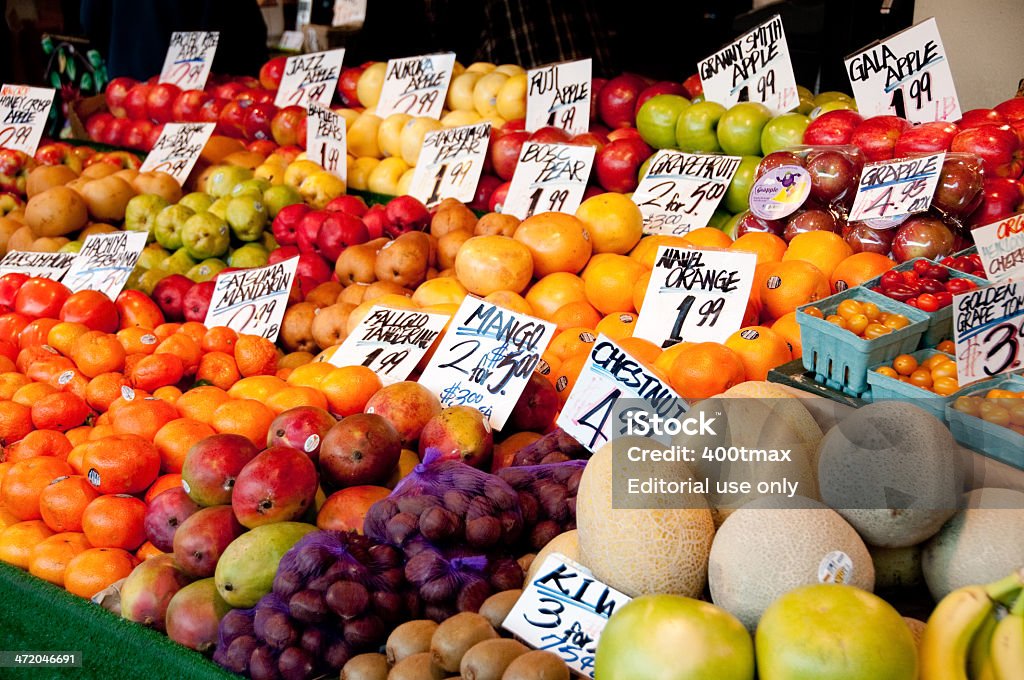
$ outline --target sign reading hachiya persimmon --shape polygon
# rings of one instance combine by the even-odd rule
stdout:
[[[547,212],[557,212],[574,213],[582,201],[593,165],[596,153],[595,147],[527,142],[522,147],[517,165],[501,212],[525,219],[536,213]]]
[[[380,378],[385,386],[405,380],[437,339],[451,317],[444,314],[435,314],[413,310],[395,309],[374,305],[330,358],[329,363],[338,366],[362,365],[372,369]]]
[[[591,101],[592,59],[583,59],[532,69],[527,72],[527,97],[526,130],[533,131],[546,126],[558,127],[573,135],[588,132]]]
[[[77,253],[54,253],[10,251],[0,260],[0,275],[14,272],[26,274],[31,277],[40,277],[60,281],[70,268],[72,264],[77,257]]]
[[[329,106],[334,94],[341,71],[345,50],[342,48],[333,50],[289,57],[286,62],[274,104],[279,107],[295,106],[306,107],[312,102],[318,103],[324,106]]]
[[[53,89],[4,84],[0,89],[0,148],[21,151],[31,156],[35,154],[44,129],[55,94]]]
[[[161,171],[170,175],[180,184],[184,184],[199,158],[204,147],[212,135],[216,125],[215,123],[167,123],[153,147],[140,168],[140,172]]]
[[[219,40],[219,32],[196,31],[198,32],[176,32],[172,34],[159,82],[173,84],[184,90],[203,90],[212,67]]]
[[[286,308],[289,293],[297,268],[299,257],[294,257],[268,266],[223,273],[217,276],[213,295],[204,322],[207,327],[226,326],[241,334],[258,335],[273,341],[277,339]]]
[[[147,241],[148,232],[115,232],[114,233],[94,234],[86,238],[81,249],[62,282],[73,292],[92,290],[103,292],[112,300],[116,299],[127,282]]]
[[[455,62],[455,53],[448,52],[400,59],[392,59],[387,62],[385,77],[377,107],[377,115],[383,119],[394,113],[403,113],[416,117],[423,116],[436,119],[440,118]]]
[[[446,198],[453,198],[469,204],[474,198],[487,154],[491,125],[488,121],[479,124],[449,128],[428,132],[425,136],[408,194],[423,202],[428,207],[433,207]]]

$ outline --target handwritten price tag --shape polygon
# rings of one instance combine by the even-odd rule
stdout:
[[[785,33],[781,18],[777,15],[741,36],[716,53],[698,63],[698,70],[706,100],[716,102],[728,107],[743,101],[761,102],[776,114],[791,110],[799,104],[799,97]]]
[[[129,278],[146,243],[148,236],[147,232],[118,232],[105,234],[95,234],[87,237],[80,251],[63,279],[63,283],[73,292],[88,290],[95,290],[105,293],[111,300],[116,299]]]
[[[426,133],[409,190],[410,195],[431,207],[450,197],[469,204],[474,198],[489,145],[491,123],[485,123],[438,130]]]
[[[296,52],[302,49],[304,41],[304,37],[301,31],[285,30],[282,34],[279,41],[278,49],[285,51],[291,51]]]
[[[980,258],[988,279],[995,281],[1024,278],[1024,212],[985,226],[973,229],[971,233],[975,241]]]
[[[78,254],[74,253],[50,253],[10,251],[0,261],[0,274],[16,272],[25,274],[31,277],[41,277],[59,281],[67,273]]]
[[[1007,282],[987,286],[954,296],[953,322],[958,380],[961,385],[1000,374],[1019,370],[1023,367],[1022,346],[1024,342],[1024,282]]]
[[[341,70],[345,52],[343,48],[313,54],[292,56],[287,59],[279,88],[274,103],[279,107],[294,106],[307,107],[311,101],[328,107],[334,94]]]
[[[337,27],[349,27],[356,28],[360,27],[364,24],[367,10],[367,0],[335,0],[333,9],[332,26]]]
[[[170,44],[165,59],[159,82],[173,84],[184,90],[199,90],[204,89],[212,67],[219,40],[219,32],[176,32],[172,33]]]
[[[443,108],[455,61],[455,52],[388,60],[385,78],[377,106],[377,115],[383,119],[394,113],[405,113],[415,117],[422,116],[439,119]]]
[[[869,220],[898,217],[928,210],[937,185],[945,154],[939,153],[932,155],[868,163],[864,167],[848,221]]]
[[[581,203],[592,168],[596,152],[595,147],[528,142],[523,145],[502,212],[524,219],[541,212],[557,212],[574,213]]]
[[[307,157],[313,159],[330,172],[342,180],[347,182],[347,147],[345,119],[329,109],[316,103],[310,103],[307,118]]]
[[[450,319],[449,315],[406,310],[391,309],[383,306],[374,306],[328,361],[333,365],[342,366],[362,365],[368,367],[377,374],[386,386],[406,379],[439,336]]]
[[[590,105],[591,99],[592,59],[584,59],[528,70],[526,129],[532,131],[548,125],[561,128],[573,135],[587,132],[589,128]]]
[[[955,121],[961,118],[961,111],[946,53],[934,18],[930,18],[881,42],[875,43],[847,58],[844,62],[859,112],[865,117],[881,115],[896,115],[915,123],[934,121]]]
[[[439,395],[443,406],[464,405],[475,407],[487,416],[492,427],[501,430],[554,334],[555,324],[509,310],[468,295],[450,322],[449,329],[418,381]]]
[[[533,580],[524,587],[524,591],[501,625],[533,648],[557,654],[572,669],[586,677],[594,678],[594,658],[600,635],[612,614],[630,602],[631,598],[597,580],[590,571],[559,553],[553,553],[546,558]]]
[[[184,184],[200,156],[203,149],[216,127],[216,123],[168,123],[140,168],[140,172],[161,171],[171,175],[180,184]]]
[[[691,154],[661,149],[655,156],[632,196],[644,217],[644,233],[685,234],[694,228],[706,226],[723,197],[742,159],[732,156]]]
[[[31,156],[35,154],[44,129],[55,94],[53,89],[4,84],[0,89],[0,148],[21,151]]]
[[[291,285],[297,269],[298,256],[265,267],[242,270],[219,275],[216,280],[216,285],[204,323],[207,327],[226,326],[241,334],[258,335],[273,341],[277,339],[285,310]]]

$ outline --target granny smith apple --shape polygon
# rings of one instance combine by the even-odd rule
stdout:
[[[197,262],[188,252],[183,246],[177,250],[165,259],[158,267],[170,274],[184,274],[192,268]]]
[[[126,205],[124,225],[126,231],[150,232],[150,237],[152,240],[152,231],[157,214],[169,204],[162,196],[154,194],[140,194],[131,198]]]
[[[253,268],[267,265],[269,253],[260,243],[248,243],[232,251],[227,260],[229,266],[243,268]]]
[[[811,111],[809,115],[812,120],[825,113],[838,110],[844,110],[857,111],[856,103],[844,100],[833,100],[825,102]]]
[[[80,252],[82,247],[85,243],[82,241],[71,241],[61,246],[58,250],[58,252],[69,253],[76,253]]]
[[[190,269],[185,275],[188,278],[198,283],[211,280],[221,271],[228,266],[224,261],[216,258],[210,258],[204,260]]]
[[[186,221],[196,213],[191,208],[179,203],[164,208],[157,216],[154,232],[157,243],[169,250],[176,250],[182,246],[181,232]]]
[[[742,212],[748,209],[749,205],[748,199],[750,190],[754,181],[757,167],[761,160],[759,156],[750,155],[742,158],[738,168],[726,192],[723,202],[725,209],[734,214]]]
[[[179,205],[184,205],[197,213],[207,211],[215,199],[205,192],[192,192],[182,197],[178,202]]]
[[[739,222],[744,213],[741,212],[731,216],[721,228],[724,233],[734,240],[738,237],[737,231]]]
[[[187,220],[182,230],[182,238],[183,246],[191,257],[201,260],[209,258],[218,257],[226,253],[230,244],[230,229],[226,221],[211,212],[195,214]]]
[[[813,99],[814,95],[812,91],[808,88],[802,85],[797,84],[797,90],[798,96],[802,99],[806,98],[809,99]]]
[[[835,91],[826,91],[814,96],[813,98],[816,105],[820,106],[828,102],[837,101],[845,101],[850,103],[854,103],[854,99],[849,95],[843,92]]]
[[[682,111],[677,122],[676,131],[676,140],[678,148],[684,152],[697,153],[712,153],[721,151],[717,135],[717,127],[722,116],[726,111],[725,107],[715,102],[695,102],[691,106]]]
[[[641,106],[636,116],[636,127],[644,141],[655,149],[662,149],[675,148],[677,143],[675,133],[676,127],[680,114],[690,106],[690,101],[684,97],[672,94],[660,94],[650,98]]]
[[[259,243],[261,244],[268,253],[272,252],[280,247],[278,242],[270,229],[266,229]]]
[[[141,252],[136,264],[146,269],[151,269],[159,267],[160,263],[170,255],[169,251],[157,243],[153,243],[147,245]]]
[[[268,221],[268,213],[262,199],[262,192],[255,197],[249,194],[233,197],[228,204],[225,213],[225,218],[234,236],[241,241],[255,241],[261,238]]]
[[[302,197],[295,188],[288,185],[282,184],[272,186],[263,193],[263,201],[267,208],[268,213],[271,218],[275,218],[281,209],[289,205],[297,204],[302,202]]]
[[[236,185],[253,178],[253,171],[239,166],[227,165],[217,166],[207,177],[205,189],[207,193],[216,198],[228,196]]]
[[[733,216],[729,212],[719,206],[714,212],[708,222],[708,226],[720,229],[723,229]]]
[[[761,132],[772,116],[771,110],[762,104],[755,102],[742,102],[733,106],[724,113],[718,123],[717,132],[718,140],[722,150],[727,154],[745,156],[761,154]]]
[[[640,166],[638,170],[637,178],[638,182],[645,176],[656,153],[649,156]]]
[[[228,196],[216,199],[209,207],[207,211],[222,219],[226,219],[226,215],[227,207],[232,199]]]
[[[799,100],[799,104],[795,111],[808,116],[816,107],[816,106],[812,98],[805,98],[801,97]]]
[[[761,133],[761,148],[765,155],[801,144],[803,139],[803,134],[810,122],[808,117],[800,113],[793,112],[780,115],[770,120],[764,127]]]
[[[230,193],[230,197],[237,197],[245,195],[251,195],[261,199],[263,194],[271,186],[270,182],[262,178],[254,177],[237,184],[233,187]]]

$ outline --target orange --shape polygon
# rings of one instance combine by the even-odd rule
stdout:
[[[668,246],[689,248],[693,245],[682,236],[675,236],[669,235],[657,234],[645,236],[630,253],[629,257],[640,264],[645,268],[649,270],[653,269],[658,249],[661,246]]]
[[[556,212],[547,212],[534,215],[520,223],[513,234],[513,238],[527,247],[533,258],[535,277],[542,277],[555,272],[579,272],[587,263],[592,253],[593,245],[585,224],[575,216]]]
[[[242,335],[236,341],[234,351],[234,357],[240,373],[244,377],[259,375],[273,375],[276,370],[278,355],[277,349],[272,342],[265,338],[253,335]]]
[[[781,262],[787,250],[787,242],[771,232],[750,232],[739,237],[728,247],[733,250],[739,250],[756,253],[758,265],[768,262]]]
[[[225,326],[220,326],[208,329],[201,340],[201,349],[205,352],[224,352],[232,355],[238,336],[238,334],[232,329]]]
[[[693,343],[679,342],[663,350],[654,363],[654,367],[666,375],[670,375],[672,366],[679,353]]]
[[[130,550],[136,550],[146,539],[144,523],[146,511],[146,505],[142,500],[126,494],[100,496],[92,501],[86,508],[82,517],[83,533],[94,547],[119,548]]]
[[[19,344],[20,348],[24,349],[28,347],[46,345],[48,340],[48,335],[52,328],[60,323],[58,319],[44,318],[40,318],[32,321],[19,333]]]
[[[789,347],[792,357],[797,359],[802,357],[802,349],[801,334],[796,312],[790,312],[777,319],[771,326],[772,330],[783,338]]]
[[[77,370],[71,369],[51,379],[49,384],[63,392],[72,394],[80,398],[84,403],[86,399],[86,393],[89,381],[87,377]]]
[[[82,516],[87,505],[100,495],[89,483],[85,477],[80,475],[72,475],[53,480],[40,492],[39,501],[41,518],[49,528],[56,532],[82,531]]]
[[[0,504],[0,531],[14,524],[18,524],[18,519],[11,514]],[[2,478],[1,474],[0,478]]]
[[[731,349],[738,354],[743,363],[747,380],[760,381],[766,380],[768,371],[792,360],[792,354],[784,337],[765,326],[750,326],[739,330],[726,339],[725,346]]]
[[[556,370],[552,371],[554,375],[554,386],[563,406],[576,383],[589,355],[589,350],[584,352],[580,352],[566,358]]]
[[[320,390],[308,387],[290,386],[275,392],[264,402],[276,415],[286,410],[300,406],[313,406],[327,410],[329,405],[325,395]]]
[[[178,331],[178,332],[186,334],[201,346],[203,340],[208,330],[202,323],[194,321],[190,321],[182,324]]]
[[[16,370],[16,365],[13,360],[8,358],[5,356],[0,356],[0,373],[4,373]]]
[[[734,240],[721,230],[713,227],[702,227],[693,230],[683,235],[683,239],[694,247],[699,248],[729,248]]]
[[[179,417],[177,407],[155,398],[136,399],[131,403],[112,413],[112,424],[117,434],[132,434],[142,437],[148,441],[152,441],[159,429],[169,422]]]
[[[773,320],[795,310],[799,306],[827,297],[831,293],[827,277],[814,265],[799,259],[764,265],[764,278],[759,286],[758,293],[762,306],[762,314],[764,318]]]
[[[117,339],[121,343],[127,354],[150,354],[154,353],[159,341],[157,337],[152,330],[133,326],[118,331],[116,335]]]
[[[189,449],[196,443],[207,437],[215,434],[214,429],[207,424],[187,418],[178,418],[163,425],[154,437],[154,443],[161,458],[161,471],[167,473],[180,473],[186,455]]]
[[[28,569],[30,574],[63,588],[65,570],[71,559],[80,553],[92,547],[84,534],[75,532],[56,533],[38,543],[32,550],[29,557]]]
[[[315,388],[319,386],[320,382],[336,368],[334,365],[324,362],[312,362],[294,368],[294,369],[287,379],[287,383],[291,385],[298,386],[311,387]]]
[[[869,280],[878,276],[897,265],[895,261],[881,254],[870,252],[862,252],[852,254],[844,259],[836,266],[831,275],[830,280],[831,287],[833,292],[841,292],[847,289],[864,283]]]
[[[635,312],[633,304],[633,291],[637,281],[644,272],[643,266],[626,256],[618,255],[607,255],[601,261],[592,262],[582,274],[587,300],[599,311],[605,315],[615,312]]]
[[[72,447],[71,443],[64,433],[56,430],[46,429],[40,429],[29,433],[18,442],[7,448],[4,454],[7,461],[16,462],[38,456],[42,457],[46,456],[65,460]]]
[[[587,300],[580,300],[565,304],[547,319],[556,325],[556,333],[568,328],[575,327],[595,328],[602,318],[600,314]]]
[[[64,587],[70,593],[88,599],[116,582],[130,575],[138,561],[132,554],[122,549],[102,548],[90,548],[80,553],[70,560],[64,574]]]
[[[114,335],[95,331],[90,331],[78,337],[73,344],[71,358],[83,374],[90,378],[106,372],[119,371],[124,367],[126,352],[120,343]]]
[[[487,295],[484,299],[493,304],[527,315],[538,316],[530,303],[522,296],[510,290],[497,290]],[[456,310],[443,310],[439,308],[424,309],[423,311],[453,315]]]
[[[346,416],[362,412],[367,401],[383,386],[379,377],[369,368],[362,366],[349,366],[334,369],[320,384],[319,389],[323,392],[327,399],[330,411],[337,416]]]
[[[180,381],[184,373],[184,366],[180,358],[173,354],[159,353],[154,355],[144,356],[133,368],[130,375],[133,386],[152,392],[161,387],[175,384]]]
[[[122,388],[129,385],[128,379],[119,371],[99,374],[91,379],[86,389],[86,400],[89,406],[99,412],[106,412],[113,401],[122,395]]]
[[[197,381],[204,381],[225,390],[230,388],[242,378],[233,356],[224,352],[215,351],[204,355],[200,361],[196,375]]]
[[[161,324],[151,331],[157,337],[158,341],[162,342],[176,333],[181,328],[182,324],[180,323],[172,323],[167,323]]]
[[[541,356],[541,361],[538,365],[537,371],[546,378],[554,385],[558,377],[556,371],[562,365],[562,360],[547,352]]]
[[[637,312],[641,311],[644,300],[645,299],[652,272],[645,270],[638,278],[633,289],[633,307]]]
[[[110,424],[112,421],[112,416],[119,410],[137,401],[140,401],[151,396],[148,392],[140,389],[134,389],[129,386],[122,389],[122,394],[111,403],[106,412],[97,418],[94,424]]]
[[[134,554],[135,557],[140,561],[144,561],[160,555],[165,554],[150,542],[146,540]]]
[[[150,487],[146,492],[143,500],[149,505],[155,497],[164,491],[176,488],[182,486],[182,478],[181,474],[176,473],[162,474]]]
[[[3,372],[0,376],[0,401],[6,400],[10,400],[14,393],[21,387],[31,382],[30,378],[12,369],[11,371]]]
[[[577,327],[567,329],[557,334],[549,344],[546,352],[563,361],[574,355],[582,352],[589,353],[596,340],[596,333],[594,328]]]
[[[118,434],[112,425],[108,423],[97,423],[92,429],[89,435],[88,440],[93,441]]]
[[[17,523],[9,526],[0,531],[0,560],[22,569],[27,570],[29,566],[32,550],[40,543],[54,534],[41,520],[31,520]]]
[[[19,388],[12,397],[12,401],[19,404],[30,408],[35,403],[46,396],[59,393],[57,389],[44,382],[34,382]]]
[[[571,302],[586,301],[583,279],[573,273],[563,272],[556,272],[539,279],[527,292],[525,298],[532,308],[535,315],[547,320],[561,307]]]
[[[578,219],[583,222],[590,235],[594,253],[612,253],[625,255],[638,243],[643,235],[643,215],[634,202],[623,194],[609,192],[591,197],[581,203],[575,214]]]
[[[5,339],[0,339],[0,355],[11,360],[15,360],[20,349],[15,343]]]
[[[842,261],[853,254],[853,250],[841,236],[832,232],[824,231],[811,231],[799,234],[790,241],[787,251],[783,256],[782,261],[798,260],[810,263],[818,268],[827,278],[831,277],[834,271]]]
[[[85,324],[74,322],[59,322],[50,329],[46,339],[46,343],[65,356],[70,356],[75,341],[82,335],[90,330]]]
[[[78,445],[87,440],[93,428],[90,426],[83,426],[66,431],[64,434],[72,446],[73,447]]]
[[[176,333],[161,342],[154,353],[167,353],[176,355],[182,362],[185,375],[193,375],[198,367],[202,355],[202,351],[199,343],[186,333]]]
[[[745,368],[742,360],[734,351],[723,345],[712,342],[690,344],[678,353],[672,365],[669,373],[672,386],[682,398],[690,400],[704,399],[716,395],[745,380]]]
[[[228,395],[233,399],[250,399],[265,402],[267,398],[286,387],[288,383],[273,375],[257,375],[241,379],[228,390]]]
[[[648,366],[654,366],[656,361],[662,355],[662,350],[657,345],[650,341],[640,338],[630,336],[621,338],[616,341],[620,348],[621,348],[633,357]]]
[[[177,386],[171,385],[158,388],[154,391],[152,396],[173,405],[182,394],[181,390]]]
[[[63,460],[51,457],[36,457],[13,464],[3,478],[3,484],[0,488],[0,500],[9,512],[21,521],[41,519],[39,498],[44,488],[56,478],[73,474],[71,466]]]
[[[90,442],[85,445],[81,468],[92,486],[102,493],[108,494],[127,493],[137,494],[147,489],[158,476],[160,465],[160,456],[154,445],[138,436],[130,434],[119,434]]]
[[[30,407],[11,401],[0,401],[0,446],[6,446],[19,440],[33,430]]]
[[[50,359],[59,356],[57,352],[51,348],[40,346],[34,346],[19,350],[18,354],[15,360],[16,370],[27,374],[30,366],[42,361]]]
[[[242,399],[228,401],[217,408],[213,415],[213,419],[210,424],[217,433],[225,433],[236,434],[247,437],[259,449],[265,448],[267,432],[275,416],[274,412],[260,402],[249,399]]]
[[[35,402],[31,408],[33,425],[38,429],[54,429],[62,432],[82,425],[90,414],[90,409],[84,400],[71,393],[60,392],[48,395]]]
[[[613,341],[632,336],[637,318],[636,314],[625,312],[610,313],[602,319],[598,324],[595,329],[598,333],[606,336]]]
[[[208,424],[212,422],[214,412],[218,406],[230,400],[230,398],[225,390],[215,386],[200,386],[184,392],[175,403],[178,413],[182,417],[190,418]]]

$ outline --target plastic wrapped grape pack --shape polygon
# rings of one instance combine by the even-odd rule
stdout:
[[[517,491],[524,523],[523,540],[526,551],[538,551],[557,535],[576,528],[576,497],[580,479],[587,462],[581,460],[571,460],[558,463],[530,466],[511,467],[500,469],[496,474]]]

